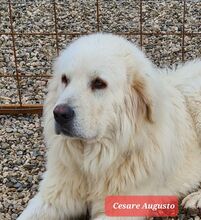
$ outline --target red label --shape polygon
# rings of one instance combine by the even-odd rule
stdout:
[[[177,216],[178,214],[178,197],[174,196],[108,196],[105,200],[105,214],[109,216],[145,216],[150,217]]]

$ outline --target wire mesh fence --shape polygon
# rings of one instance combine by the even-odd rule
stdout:
[[[162,67],[170,64],[188,60],[200,56],[201,52],[200,46],[201,42],[201,0],[114,0],[82,0],[78,1],[72,0],[1,0],[0,9],[0,114],[35,113],[41,113],[48,80],[51,76],[51,65],[53,60],[59,53],[62,48],[71,41],[82,35],[97,32],[109,32],[124,36],[128,39],[137,43],[156,64]]]

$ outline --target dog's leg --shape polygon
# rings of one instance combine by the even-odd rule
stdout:
[[[187,208],[194,209],[201,208],[201,190],[197,190],[199,191],[190,194],[183,199],[182,204],[185,207],[183,208]]]
[[[79,219],[79,215],[80,217],[85,211],[85,207],[81,206],[83,205],[78,202],[71,205],[73,206],[68,208],[70,209],[64,211],[62,208],[60,209],[53,204],[48,204],[43,201],[40,194],[39,194],[36,196],[31,200],[30,201],[27,207],[23,212],[17,219],[18,220],[72,220]],[[73,203],[73,200],[70,199],[72,203]],[[78,209],[75,211],[76,207]],[[67,211],[68,213],[68,214],[66,213]]]
[[[61,178],[61,172],[49,173],[48,171],[44,179],[41,183],[39,192],[29,203],[27,207],[23,212],[18,219],[19,220],[68,220],[75,219],[83,214],[86,214],[86,210],[87,210],[85,202],[81,199],[81,195],[79,191],[80,189],[78,185],[72,184],[77,182],[82,184],[77,178],[79,177],[67,176],[64,172]],[[76,177],[75,181],[71,180]]]
[[[147,218],[143,217],[110,217],[102,215],[99,216],[95,218],[92,218],[92,220],[144,220]]]
[[[94,220],[144,220],[147,218],[143,217],[137,217],[133,216],[129,217],[116,217],[114,216],[110,217],[105,215],[104,212],[104,208],[103,203],[104,205],[104,199],[103,201],[99,201],[95,202],[92,203],[91,216],[92,216],[91,219]]]

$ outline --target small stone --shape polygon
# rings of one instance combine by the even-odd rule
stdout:
[[[22,186],[22,184],[18,182],[13,186],[16,188],[21,188]]]
[[[34,166],[33,164],[24,164],[24,166],[23,166],[25,169],[32,170]]]
[[[12,214],[11,216],[13,220],[14,220],[19,216],[16,214]]]
[[[6,132],[10,133],[14,131],[13,130],[12,128],[6,128]]]

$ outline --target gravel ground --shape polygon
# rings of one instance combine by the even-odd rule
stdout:
[[[27,201],[36,193],[39,181],[45,169],[44,165],[45,161],[45,147],[43,141],[41,117],[34,115],[28,116],[0,116],[0,220],[14,220],[27,204]],[[22,0],[12,1],[13,27],[16,33],[15,38],[16,53],[18,66],[17,67],[20,78],[20,82],[22,98],[22,102],[28,104],[33,104],[42,103],[46,92],[47,78],[40,75],[51,75],[51,68],[52,62],[56,56],[57,52],[56,36],[50,34],[55,32],[54,11],[53,0]],[[78,37],[79,33],[96,32],[98,27],[100,31],[111,32],[117,32],[124,35],[127,39],[137,43],[140,47],[140,35],[128,35],[128,32],[139,32],[140,28],[140,5],[138,0],[99,0],[99,27],[96,16],[97,15],[96,0],[91,0],[87,1],[83,0],[78,1],[74,0],[56,0],[57,16],[58,46],[60,51],[67,44]],[[142,39],[142,48],[150,59],[157,65],[161,67],[175,63],[181,62],[182,56],[182,35],[168,35],[169,32],[173,32],[182,33],[183,9],[183,0],[142,0],[142,30],[150,34],[144,35]],[[0,77],[0,104],[12,104],[19,103],[15,74],[16,74],[12,37],[6,34],[10,33],[9,9],[7,0],[1,0],[0,9],[0,33],[6,33],[0,35],[0,75],[7,75],[11,77]],[[192,32],[201,33],[201,0],[186,0],[185,32]],[[185,52],[185,60],[189,60],[201,56],[201,35],[191,36],[185,36],[184,40]],[[189,211],[180,215],[180,219],[199,219],[197,211]],[[151,32],[160,32],[168,33],[163,36],[151,34]],[[33,33],[38,32],[38,35],[21,35],[24,33]],[[40,35],[43,31],[47,35]],[[76,33],[69,36],[70,32]]]
[[[43,140],[41,120],[37,115],[32,115],[28,116],[21,116],[17,117],[9,116],[0,116],[0,185],[0,219],[5,220],[16,219],[16,218],[26,205],[30,198],[36,193],[41,176],[45,169],[44,165],[45,161],[45,153],[46,149]]]

